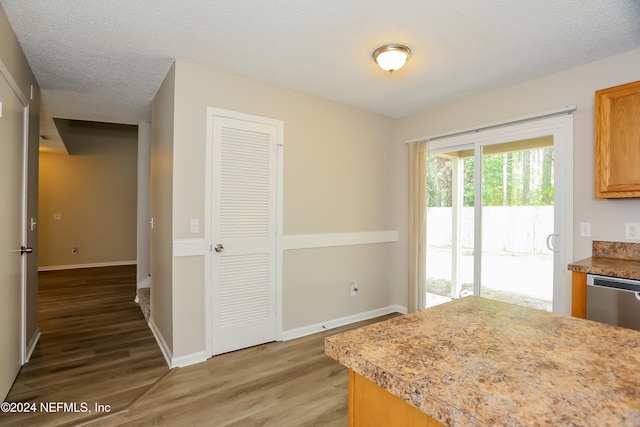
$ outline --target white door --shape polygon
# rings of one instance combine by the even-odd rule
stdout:
[[[211,194],[212,304],[212,354],[214,355],[277,340],[277,269],[278,167],[278,151],[282,141],[282,122],[258,122],[251,120],[251,116],[241,119],[213,115],[211,129]]]
[[[22,293],[23,289],[23,261],[20,250],[24,236],[24,185],[23,181],[24,173],[25,111],[24,107],[4,76],[0,71],[0,100],[1,104],[0,125],[0,271],[0,324],[3,325],[0,332],[0,396],[4,398],[12,385],[22,365],[23,307]]]

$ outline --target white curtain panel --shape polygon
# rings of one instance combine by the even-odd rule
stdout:
[[[427,191],[427,141],[409,143],[409,264],[409,296],[408,307],[410,312],[419,310],[424,308],[424,297],[426,290],[426,222],[428,192]]]

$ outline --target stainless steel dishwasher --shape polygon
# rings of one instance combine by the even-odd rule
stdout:
[[[635,280],[604,276],[587,274],[587,291],[586,298],[587,302],[586,313],[587,319],[637,330],[640,330],[640,280]]]

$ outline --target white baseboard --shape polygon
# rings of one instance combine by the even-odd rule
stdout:
[[[138,260],[133,260],[131,261],[119,261],[111,262],[95,263],[81,264],[69,265],[47,266],[42,266],[38,267],[38,271],[52,271],[74,269],[86,268],[103,267],[118,266],[127,265],[136,265]]]
[[[24,362],[25,364],[29,361],[32,354],[35,349],[41,335],[41,333],[39,329],[39,327],[37,327],[35,333],[34,333],[26,347],[26,356]]]
[[[396,312],[400,313],[404,315],[404,314],[408,314],[408,307],[399,305],[395,305],[391,307],[394,307],[396,310]]]
[[[308,326],[287,331],[283,331],[281,340],[286,341],[343,326],[393,313],[407,314],[407,307],[396,305],[390,306],[332,320]],[[203,362],[208,359],[206,351],[203,351],[179,357],[173,357],[161,335],[153,323],[151,318],[149,323],[155,336],[168,363],[171,368],[183,367]]]
[[[173,368],[179,368],[203,362],[208,359],[206,351],[199,352],[183,356],[173,358],[171,366]]]
[[[381,316],[393,313],[398,313],[405,314],[408,312],[407,308],[399,305],[390,306],[336,319],[286,331],[283,331],[281,340],[286,341],[343,326]]]
[[[171,368],[180,368],[206,361],[208,359],[206,351],[199,352],[183,356],[175,357],[173,356],[172,352],[155,324],[152,317],[148,323],[151,330],[170,369]]]
[[[172,352],[154,322],[153,318],[152,316],[149,320],[148,324],[158,344],[167,364],[169,368],[172,368],[172,359],[173,357]]]
[[[151,286],[151,277],[149,276],[147,277],[145,277],[142,281],[138,282],[137,287],[137,289],[148,288],[152,287]]]

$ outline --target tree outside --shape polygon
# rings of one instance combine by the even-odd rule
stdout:
[[[541,149],[516,151],[507,153],[492,154],[483,156],[483,206],[541,206],[553,204],[553,148],[539,148]],[[428,158],[427,177],[428,207],[452,207],[452,162],[449,158],[431,154]],[[473,180],[475,158],[467,157],[462,160],[464,168],[463,178],[464,197],[464,206],[474,206],[474,184]]]

